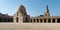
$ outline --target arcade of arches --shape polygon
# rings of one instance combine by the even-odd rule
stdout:
[[[45,19],[47,18],[43,19],[31,19],[31,23],[60,23],[60,18],[54,19],[56,18],[49,19],[51,18]]]

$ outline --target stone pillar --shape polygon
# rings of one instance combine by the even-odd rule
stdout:
[[[55,23],[57,23],[57,19],[55,19]]]
[[[46,23],[48,23],[48,19],[46,19]]]
[[[41,20],[40,18],[40,23],[42,23]]]
[[[40,22],[39,18],[38,20],[38,24]]]
[[[12,21],[14,21],[14,23],[16,23],[16,19]]]
[[[35,21],[37,24],[37,19]]]
[[[16,17],[14,17],[13,20],[14,23],[16,23]]]
[[[52,24],[52,20],[51,18],[51,22]]]
[[[22,22],[19,18],[18,21],[20,24]]]
[[[42,23],[44,23],[44,19],[42,19]]]
[[[31,18],[30,21],[32,23],[31,21],[33,20]]]
[[[34,20],[33,18],[33,22],[34,24]]]
[[[40,24],[40,20],[39,18],[39,22]]]

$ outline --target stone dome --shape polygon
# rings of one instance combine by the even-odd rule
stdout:
[[[22,5],[20,5],[18,9],[18,12],[21,14],[26,15],[26,10],[24,6]]]

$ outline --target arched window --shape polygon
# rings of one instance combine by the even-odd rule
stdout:
[[[16,17],[16,22],[18,22],[18,17]]]
[[[11,22],[13,22],[13,18],[11,18]]]
[[[44,23],[46,23],[46,19],[44,19]]]
[[[55,23],[55,18],[53,18],[52,22]]]
[[[52,22],[51,21],[50,17],[48,20],[48,23]]]
[[[35,18],[34,21],[35,23]]]
[[[57,21],[57,23],[60,23],[60,18],[58,18]]]
[[[42,23],[42,19],[40,19],[41,24]]]
[[[26,16],[26,22],[28,22],[28,18]]]
[[[39,22],[39,19],[37,19],[37,22]]]
[[[31,21],[32,23],[32,18]]]
[[[23,10],[20,10],[20,13],[23,14],[24,13]]]

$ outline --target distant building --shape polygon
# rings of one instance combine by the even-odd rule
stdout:
[[[18,9],[16,13],[14,14],[13,18],[14,22],[29,22],[30,21],[30,17],[31,16],[27,15],[25,7],[22,5],[18,8]]]
[[[36,17],[29,17],[31,16],[27,14],[26,11],[25,7],[22,5],[21,5],[13,16],[9,16],[8,14],[1,14],[0,12],[0,22],[11,22],[18,23],[16,22],[21,23],[60,23],[60,16],[50,16],[49,9],[48,10],[48,5],[46,6],[46,10],[44,14],[45,15],[41,15]]]
[[[9,16],[8,14],[4,14],[0,13],[0,22],[13,22],[13,16]]]
[[[31,17],[30,20],[31,18],[31,22],[36,23],[60,23],[60,16],[50,16],[49,9],[48,10],[48,5],[46,6],[46,10],[44,14],[45,15],[41,15],[36,17]]]

